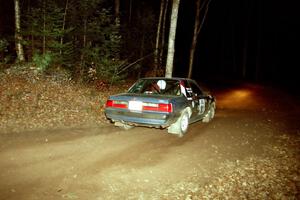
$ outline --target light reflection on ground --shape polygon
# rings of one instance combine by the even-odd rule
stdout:
[[[255,109],[262,106],[262,102],[260,102],[259,92],[259,88],[246,86],[241,86],[238,88],[232,88],[234,89],[224,91],[216,94],[217,103],[217,107],[223,109],[229,108],[232,109]]]

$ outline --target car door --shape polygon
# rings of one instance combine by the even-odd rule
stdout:
[[[193,114],[192,116],[194,119],[195,120],[203,118],[204,115],[207,109],[207,99],[204,94],[203,92],[196,82],[192,80],[191,80],[187,82],[189,82],[189,89],[191,90],[192,94]]]

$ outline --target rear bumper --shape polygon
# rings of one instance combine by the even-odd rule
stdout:
[[[106,117],[114,122],[120,122],[125,123],[130,125],[141,126],[153,127],[160,128],[164,128],[170,126],[175,121],[174,119],[174,115],[172,114],[167,113],[147,112],[132,112],[128,110],[106,109],[105,112]]]

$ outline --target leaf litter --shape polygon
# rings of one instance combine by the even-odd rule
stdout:
[[[204,185],[199,185],[197,183],[201,177],[196,176],[182,182],[171,185],[159,199],[244,199],[300,199],[300,150],[299,148],[300,144],[299,135],[295,137],[291,137],[285,134],[283,134],[278,137],[279,145],[269,145],[265,146],[263,155],[259,156],[253,156],[243,159],[245,160],[227,161],[222,163],[218,169],[213,172],[212,180]]]
[[[104,86],[100,88],[88,85],[76,84],[69,80],[55,80],[51,77],[30,76],[27,74],[21,75],[12,73],[0,74],[0,133],[16,132],[35,129],[44,129],[64,127],[73,127],[89,125],[96,125],[108,123],[103,114],[105,102],[109,95],[117,92],[124,91],[127,85],[121,87],[117,85],[112,87]]]

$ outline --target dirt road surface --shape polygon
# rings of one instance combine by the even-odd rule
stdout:
[[[63,199],[88,199],[92,200],[113,199],[201,199],[201,188],[211,187],[212,182],[218,175],[218,170],[226,163],[232,163],[237,164],[257,158],[262,159],[266,157],[265,147],[280,145],[280,138],[292,138],[292,140],[299,140],[299,101],[288,96],[253,85],[246,85],[227,89],[216,90],[217,104],[216,118],[208,124],[201,123],[195,123],[190,126],[187,134],[182,139],[168,133],[164,130],[137,127],[128,131],[122,130],[110,124],[106,124],[99,126],[79,128],[36,131],[25,131],[20,133],[0,134],[0,200]],[[299,191],[299,172],[294,175],[293,191]],[[291,194],[294,199],[299,193]],[[247,187],[247,182],[243,181],[243,186]],[[299,165],[299,159],[294,162]]]

